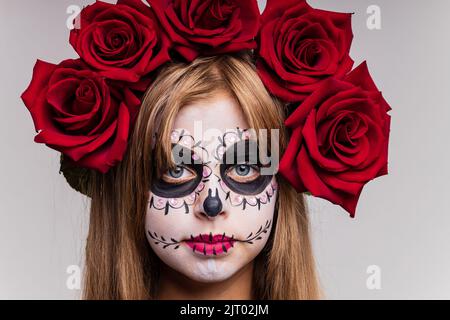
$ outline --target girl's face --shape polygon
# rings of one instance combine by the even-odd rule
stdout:
[[[163,173],[160,178],[154,181],[150,191],[145,224],[147,238],[153,250],[166,265],[193,280],[203,282],[213,282],[226,280],[250,263],[264,247],[272,228],[277,191],[277,183],[274,175],[262,175],[260,171],[261,166],[257,161],[256,139],[249,129],[241,110],[234,100],[224,94],[216,94],[213,99],[189,105],[182,108],[176,118],[171,136],[174,158],[177,164],[175,168]]]

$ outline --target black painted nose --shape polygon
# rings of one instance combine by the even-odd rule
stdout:
[[[212,217],[214,217],[218,215],[222,210],[222,203],[218,195],[218,189],[216,188],[214,197],[213,195],[212,197],[212,191],[210,188],[208,191],[208,197],[204,200],[203,207],[205,212],[207,216]]]

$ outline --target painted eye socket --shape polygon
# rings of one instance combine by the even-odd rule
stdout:
[[[246,164],[239,164],[231,167],[227,170],[226,175],[233,180],[239,183],[246,183],[251,182],[257,179],[260,175],[260,171],[259,167]]]
[[[165,182],[173,184],[181,184],[187,182],[196,178],[197,174],[191,170],[184,166],[180,165],[179,165],[174,168],[168,170],[163,174],[162,178]]]

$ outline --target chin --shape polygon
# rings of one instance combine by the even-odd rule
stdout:
[[[215,259],[211,258],[201,262],[197,262],[197,267],[196,271],[192,273],[191,278],[192,280],[200,282],[207,283],[219,282],[224,281],[230,278],[238,272],[241,267],[230,265],[226,263],[222,263]]]
[[[225,281],[231,278],[235,275],[252,261],[262,248],[258,246],[251,251],[245,250],[239,245],[234,247],[234,250],[229,250],[228,254],[217,256],[210,256],[193,253],[191,249],[181,247],[175,256],[172,251],[167,252],[156,247],[154,247],[155,252],[163,263],[172,270],[186,278],[199,283],[215,283]],[[261,247],[265,244],[261,242]]]
[[[234,276],[244,265],[232,263],[219,258],[208,258],[200,259],[196,258],[196,259],[190,261],[184,265],[168,266],[172,269],[193,281],[201,283],[213,283],[225,281]]]

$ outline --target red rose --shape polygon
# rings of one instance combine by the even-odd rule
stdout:
[[[139,110],[140,102],[128,88],[114,86],[98,73],[90,70],[81,60],[67,60],[58,65],[38,61],[35,66],[32,80],[27,90],[23,93],[22,98],[32,116],[38,134],[34,140],[39,143],[44,143],[67,156],[80,166],[98,170],[104,173],[121,161],[127,145],[131,122]]]
[[[247,49],[253,49],[257,46],[254,39],[258,31],[260,15],[257,0],[194,0],[190,1],[186,0],[146,0],[155,8],[163,8],[166,17],[162,19],[165,27],[174,42],[174,47],[186,60],[191,61],[200,55],[212,55],[235,52]]]
[[[310,96],[302,103],[286,121],[286,126],[292,129],[292,135],[287,149],[280,163],[280,173],[300,192],[309,191],[312,195],[324,198],[343,207],[353,218],[359,196],[365,184],[376,177],[387,174],[388,146],[390,123],[390,116],[386,113],[391,109],[376,87],[370,76],[367,66],[364,62],[343,80],[330,79],[325,82]]]
[[[138,0],[119,0],[116,5],[99,1],[83,9],[80,15],[80,29],[73,29],[70,34],[70,43],[82,59],[92,68],[98,71],[101,75],[111,79],[135,82],[169,60],[168,50],[170,45],[170,41],[163,31],[152,9]]]
[[[351,25],[351,14],[331,12],[311,8],[304,0],[268,0],[266,8],[261,18],[261,29],[259,39],[259,58],[257,62],[257,67],[261,78],[268,89],[272,94],[288,102],[301,102],[320,85],[322,81],[332,76],[340,78],[347,74],[352,69],[353,61],[348,55],[353,37]]]

